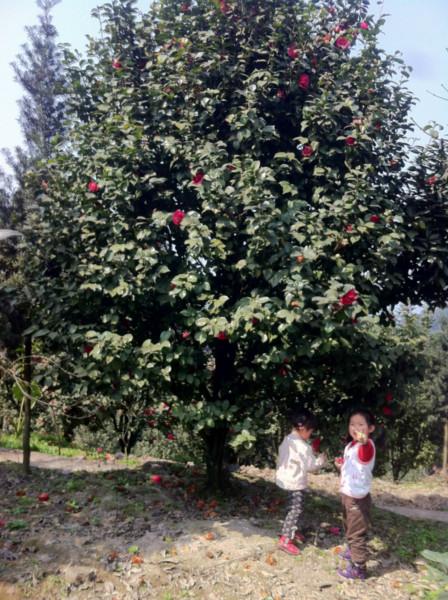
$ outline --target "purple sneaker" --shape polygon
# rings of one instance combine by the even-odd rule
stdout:
[[[338,555],[340,558],[349,561],[351,561],[351,552],[349,547],[347,545],[346,548],[341,552]]]
[[[351,563],[344,569],[338,569],[338,575],[347,579],[354,580],[366,580],[366,571],[365,567],[362,567]]]

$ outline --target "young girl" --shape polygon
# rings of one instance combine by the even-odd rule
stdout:
[[[352,412],[349,417],[348,430],[348,438],[349,442],[345,448],[343,459],[335,459],[336,466],[341,472],[340,486],[344,526],[349,547],[340,555],[349,562],[346,568],[338,570],[339,575],[348,579],[365,579],[366,575],[367,549],[367,534],[370,524],[370,517],[371,501],[370,490],[372,479],[372,473],[375,462],[375,444],[369,437],[375,428],[373,415],[367,410],[359,409]]]
[[[276,473],[276,485],[288,491],[288,511],[283,526],[278,548],[292,555],[299,555],[299,550],[292,541],[304,541],[303,535],[297,532],[298,524],[303,508],[304,493],[307,487],[307,473],[321,468],[326,462],[326,454],[320,454],[317,458],[313,452],[312,447],[307,443],[317,424],[315,417],[308,410],[296,410],[291,416],[291,423],[293,428],[290,434],[286,436],[280,445]]]

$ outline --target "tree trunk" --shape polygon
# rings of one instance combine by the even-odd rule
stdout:
[[[208,429],[204,436],[206,451],[207,485],[212,491],[225,492],[227,488],[228,478],[224,468],[224,461],[226,441],[228,433],[228,428],[217,428]]]
[[[445,476],[447,476],[448,474],[448,419],[444,424],[444,431],[443,452],[443,458],[442,471]]]
[[[31,452],[30,447],[31,423],[31,390],[32,368],[31,364],[32,344],[32,340],[31,335],[26,335],[24,341],[24,367],[23,376],[25,385],[24,386],[27,395],[24,399],[24,418],[22,443],[23,455],[23,467],[24,473],[28,475],[30,472],[30,456]]]

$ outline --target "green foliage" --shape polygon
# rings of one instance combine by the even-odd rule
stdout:
[[[31,330],[70,369],[72,377],[47,370],[48,387],[68,389],[74,412],[81,397],[102,396],[101,412],[127,433],[122,442],[128,449],[138,440],[143,410],[166,396],[176,418],[206,443],[209,465],[222,465],[224,443],[250,450],[274,405],[282,412],[299,397],[332,420],[361,398],[375,410],[383,404],[385,373],[396,362],[401,343],[387,347],[384,325],[391,323],[390,307],[410,296],[435,301],[424,281],[414,277],[416,265],[438,264],[431,246],[419,244],[426,212],[412,219],[414,173],[404,168],[411,149],[406,139],[412,125],[407,115],[414,99],[404,85],[409,72],[397,55],[389,56],[377,45],[383,22],[368,14],[367,1],[339,0],[330,11],[325,2],[254,0],[219,5],[203,0],[189,4],[184,12],[175,0],[155,2],[148,14],[139,18],[133,0],[114,0],[96,11],[103,23],[105,36],[90,43],[85,60],[69,53],[69,137],[49,164],[48,188],[40,195],[41,223],[27,234],[32,247],[28,263],[40,320]],[[437,268],[437,285],[441,287],[447,276]],[[439,206],[445,196],[424,199]],[[368,30],[359,28],[361,20],[368,20]]]
[[[428,563],[428,577],[430,581],[440,585],[440,590],[434,596],[439,600],[448,600],[448,552],[443,553],[441,552],[436,552],[429,550],[423,550],[422,555]]]

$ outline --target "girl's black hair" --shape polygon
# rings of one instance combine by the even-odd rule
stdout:
[[[368,409],[364,407],[358,407],[351,410],[348,416],[347,421],[347,426],[348,426],[352,417],[356,415],[361,415],[366,421],[369,427],[375,425],[375,418],[372,412]],[[352,437],[348,432],[346,438],[346,443],[348,443],[354,439]]]
[[[307,429],[317,429],[317,420],[315,416],[307,409],[300,408],[296,408],[291,411],[289,419],[292,426],[296,428],[303,427]]]

